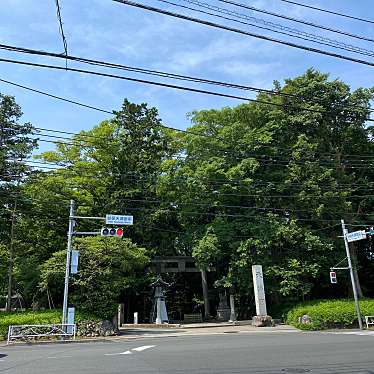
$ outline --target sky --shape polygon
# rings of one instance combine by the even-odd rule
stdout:
[[[60,0],[62,18],[69,54],[77,56],[138,67],[263,88],[272,88],[274,80],[282,81],[302,74],[311,67],[330,74],[332,79],[340,78],[353,88],[374,86],[374,67],[364,65],[304,51],[251,37],[209,27],[131,7],[109,0]],[[57,71],[0,62],[0,78],[111,111],[119,109],[124,98],[136,103],[145,102],[158,109],[160,117],[165,125],[184,129],[191,125],[187,114],[195,110],[238,105],[243,101],[200,94],[66,71]],[[59,53],[64,53],[56,13],[55,0],[0,0],[0,44],[4,44]],[[111,116],[102,113],[59,101],[0,82],[0,93],[15,96],[23,111],[22,122],[29,122],[38,127],[73,132],[88,130]],[[236,0],[242,3],[374,39],[374,25],[326,14],[276,0]],[[216,0],[201,0],[212,5],[335,40],[374,51],[374,43],[356,39],[222,3]],[[242,29],[248,31],[351,56],[373,62],[374,58],[339,50],[229,21],[186,10],[155,0],[138,0],[143,3]],[[329,0],[299,0],[303,3],[360,17],[374,20],[373,0]],[[0,49],[0,58],[5,58],[65,66],[64,60],[21,54]],[[254,98],[254,94],[203,85],[187,84],[192,87]],[[106,69],[110,73],[183,85],[188,83],[167,80],[131,73]],[[68,66],[104,71],[100,68],[68,62]],[[41,142],[39,152],[54,148],[52,143]],[[175,3],[192,6],[182,0],[174,0]]]

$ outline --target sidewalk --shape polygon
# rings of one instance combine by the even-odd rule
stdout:
[[[57,341],[55,340],[42,340],[30,342],[25,342],[21,341],[13,343],[8,346],[16,346],[22,344],[34,344],[38,345],[43,344],[57,344],[80,343],[106,342],[147,338],[161,338],[172,337],[191,336],[214,335],[238,333],[253,333],[253,334],[269,332],[275,333],[284,332],[299,332],[296,328],[286,325],[279,325],[272,327],[255,327],[250,324],[250,321],[241,321],[237,324],[222,322],[200,323],[184,325],[124,325],[119,329],[120,333],[116,336],[78,338],[74,340]],[[6,347],[6,341],[0,341],[0,347]]]

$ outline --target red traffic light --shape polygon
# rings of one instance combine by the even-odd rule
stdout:
[[[337,279],[336,272],[332,271],[330,273],[330,279],[331,283],[335,284],[337,283]]]
[[[112,237],[122,237],[124,232],[123,228],[106,228],[106,227],[101,229],[101,236]]]

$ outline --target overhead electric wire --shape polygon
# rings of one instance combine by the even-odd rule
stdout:
[[[295,1],[287,0],[278,0],[280,1],[298,6],[307,8],[326,13],[351,19],[368,23],[373,24],[374,24],[374,20],[370,20],[359,17],[346,14],[335,11],[320,8],[306,4],[300,3]]]
[[[320,104],[320,100],[316,99],[316,98],[311,101],[309,98],[307,101],[298,95],[271,90],[257,87],[242,85],[226,82],[211,80],[190,76],[176,74],[172,73],[134,67],[118,64],[116,64],[73,56],[68,56],[68,58],[72,60],[95,65],[119,69],[143,74],[152,75],[185,81],[208,84],[254,92],[269,94],[269,95],[294,99],[301,100],[306,104],[313,103]],[[15,83],[8,80],[0,79],[2,82],[22,88],[38,93],[75,104],[111,114],[114,113],[113,112],[88,105],[80,103],[76,101],[63,98],[38,90]],[[61,56],[54,53],[23,48],[0,44],[0,48],[17,52],[33,54],[38,54],[44,56],[61,58]],[[373,113],[374,109],[366,107],[350,105],[345,105],[338,109],[363,110]],[[317,109],[305,108],[306,110],[319,112]]]
[[[59,23],[59,27],[62,40],[65,54],[66,57],[68,54],[68,48],[66,38],[64,32],[62,19],[61,15],[61,11],[60,7],[59,0],[55,0],[57,15],[57,16]]]
[[[364,166],[357,164],[357,160],[346,160],[351,162],[350,164],[346,163],[340,164],[333,160],[329,161],[319,160],[311,160],[308,158],[301,159],[297,159],[287,158],[283,160],[281,155],[272,155],[272,156],[253,153],[246,156],[238,156],[235,158],[240,159],[255,158],[256,161],[261,165],[269,167],[281,167],[279,166],[288,167],[294,165],[305,165],[306,161],[314,162],[318,162],[318,166],[323,167],[331,167],[329,168],[343,167],[349,169],[372,169],[373,165],[366,162]],[[37,141],[50,143],[59,144],[70,146],[81,146],[80,142],[87,142],[87,140],[83,139],[73,139],[59,136],[38,134],[40,135],[38,136],[56,139],[61,139],[57,140],[44,139],[36,138]],[[189,155],[182,157],[174,157],[173,160],[179,160],[177,159],[185,160]],[[201,156],[195,159],[197,160],[201,160]],[[72,143],[74,140],[78,143]],[[66,141],[61,140],[70,140],[70,142]]]
[[[222,93],[211,91],[176,85],[141,79],[129,77],[122,76],[94,71],[74,68],[69,67],[65,68],[60,66],[36,63],[25,61],[21,61],[17,60],[0,58],[0,62],[12,63],[21,65],[45,68],[59,70],[64,70],[86,74],[113,78],[130,81],[132,82],[148,84],[167,88],[171,88],[190,92],[206,94],[221,97],[246,101],[269,105],[284,108],[290,105],[285,104],[270,102],[262,100],[255,99],[251,99],[246,97]],[[329,112],[307,108],[298,108],[301,110],[311,112],[327,113]],[[364,119],[367,121],[374,121],[374,119]]]
[[[212,11],[216,13],[209,12],[166,0],[157,0],[157,1],[208,15],[254,27],[284,35],[324,45],[367,56],[374,57],[374,51],[370,50],[318,35],[313,34],[293,28],[268,21],[229,10],[230,9],[215,6],[208,3],[197,0],[180,0],[187,3],[192,4]],[[241,21],[237,19],[220,15],[222,14],[233,16],[242,19],[249,20],[256,23],[256,24]],[[266,26],[260,26],[257,24],[261,24]]]
[[[294,48],[303,50],[328,56],[353,62],[374,67],[374,62],[359,59],[348,56],[335,53],[328,51],[315,48],[271,37],[242,30],[224,25],[201,19],[169,11],[159,8],[128,0],[112,0],[112,1],[138,8],[176,18],[181,19],[219,29],[236,33],[284,45]]]
[[[231,0],[217,0],[217,1],[243,8],[253,11],[262,13],[276,17],[292,21],[298,23],[321,29],[335,33],[370,42],[374,42],[374,39],[365,36],[354,34],[348,32],[318,24],[308,21],[296,18],[270,11],[258,8],[241,3]]]
[[[256,99],[250,99],[245,97],[197,89],[189,87],[179,86],[163,83],[138,79],[93,71],[74,68],[64,68],[60,66],[52,65],[40,64],[24,61],[5,59],[0,59],[0,62],[14,63],[24,65],[70,71],[96,75],[144,83],[170,88],[180,89],[200,93],[208,94],[230,98],[266,104],[279,107],[287,107],[291,104],[281,103],[277,103]],[[67,56],[69,60],[100,66],[132,71],[136,70],[145,74],[158,75],[162,74],[170,78],[180,80],[191,80],[191,81],[217,85],[222,86],[247,90],[251,90],[255,88],[223,82],[207,80],[194,77],[182,76],[175,74],[130,67],[122,65],[73,56]],[[0,45],[0,49],[4,49],[15,52],[59,58],[65,58],[62,56],[54,53],[1,44]],[[329,113],[325,110],[315,109],[299,106],[299,109],[310,112],[321,113]],[[370,111],[370,108],[361,108],[359,109]],[[374,119],[367,118],[368,121],[374,121]]]
[[[198,178],[194,177],[178,176],[174,176],[167,178],[168,183],[178,182],[174,184],[182,183],[184,185],[188,182],[199,182],[210,183],[223,186],[251,188],[256,187],[275,188],[275,186],[268,186],[272,183],[276,184],[280,181],[269,181],[261,180],[253,176],[254,180],[250,183],[244,179],[223,178],[215,179],[203,177]],[[92,175],[102,175],[100,170],[93,171],[92,169],[87,169],[90,173],[84,171],[80,166],[78,170],[69,169],[71,165],[65,165],[62,163],[45,161],[25,160],[22,162],[41,165],[47,165],[45,166],[31,166],[34,168],[43,168],[55,171],[61,171],[68,174],[70,173],[79,176],[89,176],[93,173]],[[136,181],[146,181],[144,180],[155,182],[162,176],[158,174],[131,172],[117,172],[115,176],[126,176],[128,179]],[[345,184],[339,183],[334,187],[339,188],[343,188],[362,189],[359,187],[364,187],[369,188],[371,183],[367,184],[347,183]],[[306,187],[303,183],[291,182],[289,183],[285,182],[287,187],[293,187],[297,186]],[[329,190],[325,192],[331,191],[332,186],[325,186]],[[9,162],[16,162],[13,160],[6,160]],[[319,189],[324,186],[318,186]],[[244,195],[248,197],[253,195]],[[347,197],[345,196],[338,196],[341,197]],[[369,196],[374,196],[374,195],[366,195]]]
[[[4,79],[0,79],[0,83],[1,82],[11,85],[43,95],[56,99],[74,104],[80,106],[88,108],[94,110],[110,114],[114,114],[111,111],[103,109],[89,105],[73,100],[65,98],[42,91],[32,88],[16,83]]]

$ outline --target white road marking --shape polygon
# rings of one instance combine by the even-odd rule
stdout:
[[[374,331],[342,331],[340,332],[322,332],[325,334],[344,335],[350,335],[367,336],[374,336]]]
[[[155,347],[155,345],[151,345],[147,346],[142,346],[135,348],[131,349],[134,351],[140,352],[145,350],[148,349]]]
[[[70,358],[74,356],[68,355],[70,356],[64,355],[66,356],[50,356],[46,358],[50,359],[54,359],[65,358]]]
[[[124,355],[128,355],[133,353],[130,351],[124,351],[126,352],[117,353],[105,354],[107,356]]]

